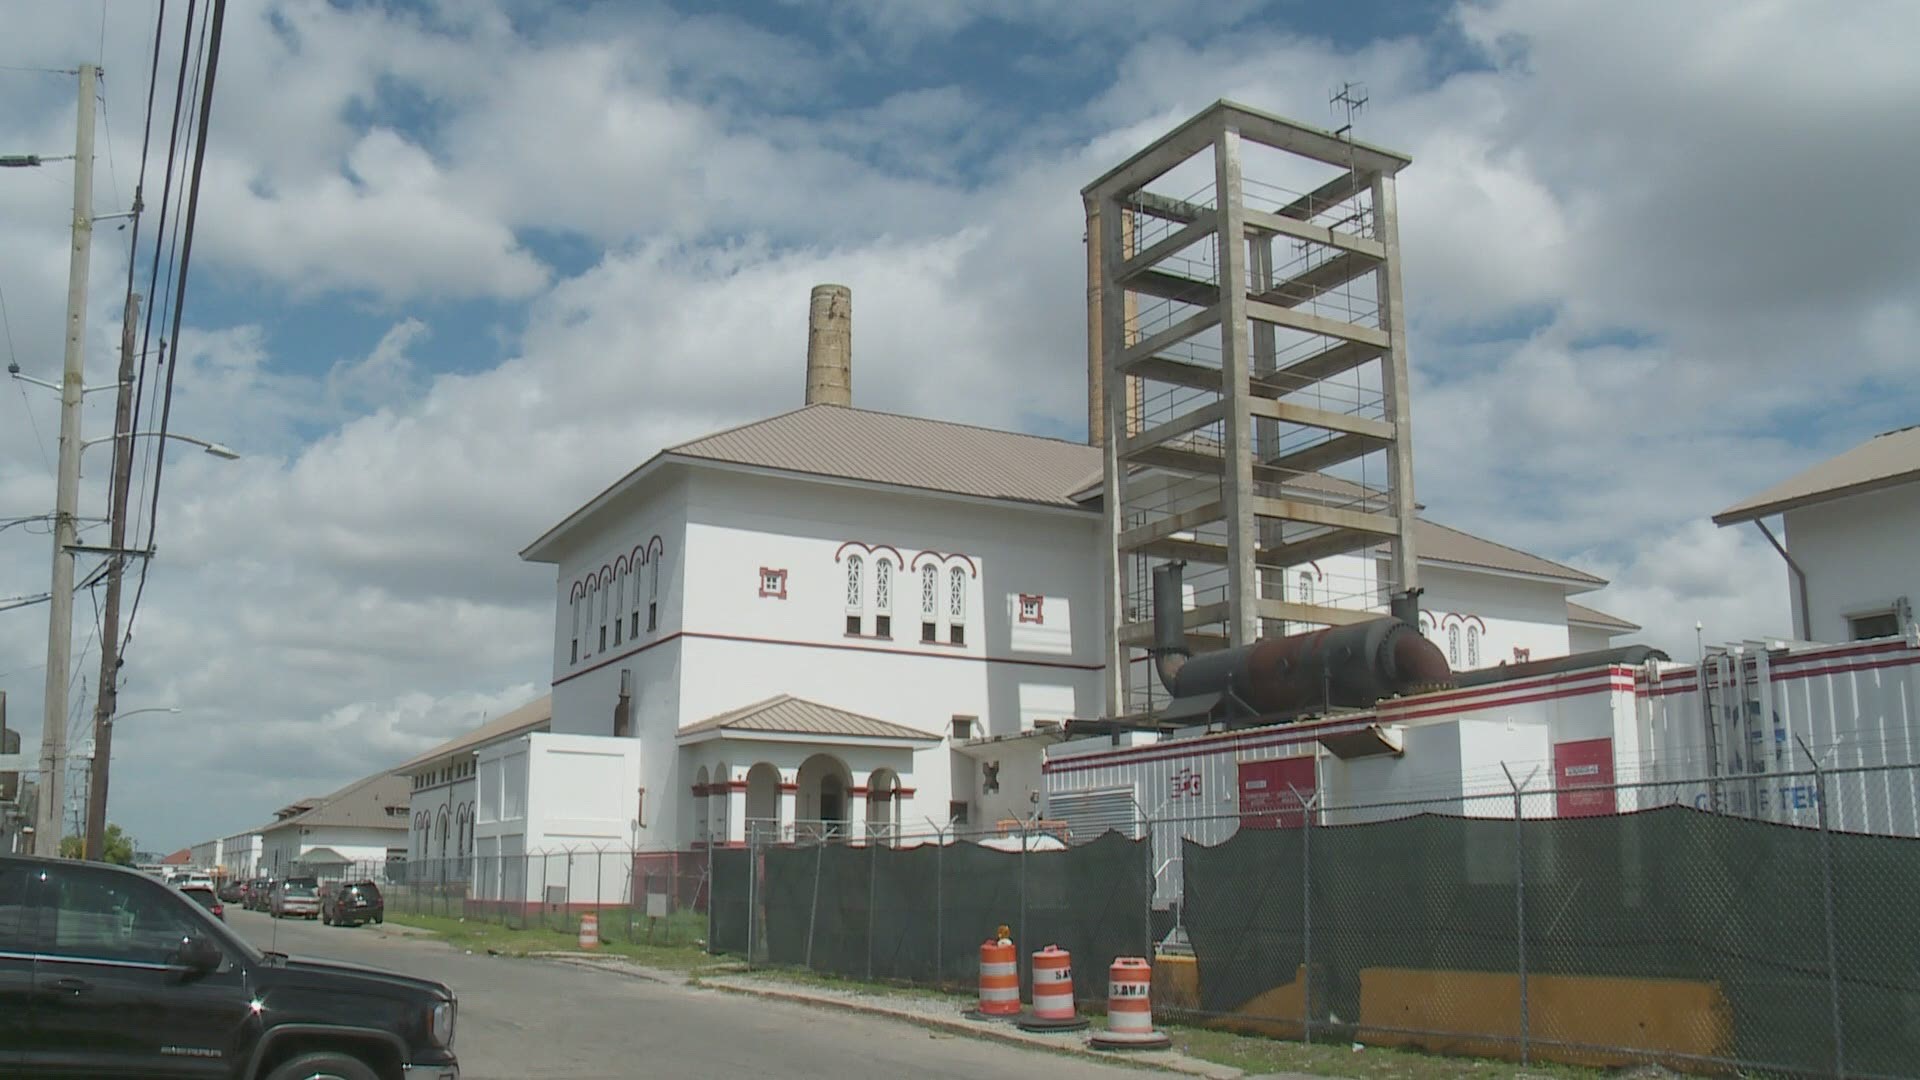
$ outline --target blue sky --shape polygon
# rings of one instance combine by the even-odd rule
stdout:
[[[1104,0],[585,5],[499,2],[341,5],[278,0],[230,7],[173,425],[244,450],[242,462],[170,456],[153,573],[125,675],[122,703],[183,708],[123,733],[113,809],[154,848],[242,828],[290,799],[336,787],[539,693],[545,686],[552,576],[515,558],[521,545],[660,446],[798,404],[808,287],[835,280],[854,288],[858,405],[1077,438],[1085,425],[1080,186],[1220,96],[1330,127],[1329,93],[1349,79],[1367,87],[1359,137],[1412,154],[1399,188],[1411,323],[1417,491],[1432,518],[1609,577],[1585,602],[1645,624],[1647,639],[1686,656],[1697,618],[1710,642],[1787,631],[1784,571],[1756,532],[1712,528],[1711,512],[1920,413],[1912,345],[1920,324],[1920,216],[1899,212],[1920,154],[1901,103],[1920,100],[1920,74],[1906,54],[1920,20],[1909,4],[1256,3],[1164,6]],[[65,153],[72,136],[71,80],[12,67],[107,66],[99,207],[125,204],[135,168],[153,4],[75,5],[0,0],[0,152]],[[55,168],[0,172],[0,275],[14,357],[44,377],[58,368],[69,172]],[[46,510],[55,402],[6,386],[0,398],[0,519]],[[0,613],[0,683],[22,728],[40,716],[45,607]],[[88,372],[106,380],[127,236],[102,227],[94,248]],[[0,598],[43,587],[47,537],[32,524],[0,531]],[[84,505],[103,506],[104,459],[91,469]],[[211,804],[176,797],[181,788],[232,793]],[[89,431],[112,422],[95,401]]]

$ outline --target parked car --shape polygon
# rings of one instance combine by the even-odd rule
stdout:
[[[272,918],[298,917],[317,920],[319,914],[318,886],[310,879],[283,879],[275,882],[270,894],[268,912]]]
[[[244,906],[250,910],[262,911],[266,910],[273,879],[266,877],[259,877],[251,880],[248,884],[247,894],[244,901]]]
[[[411,1080],[459,1080],[453,1047],[457,999],[445,984],[334,961],[304,961],[253,947],[181,892],[135,870],[96,863],[0,854],[0,932],[0,1076],[225,1076],[267,1078],[406,1076]]]
[[[241,903],[244,899],[248,882],[240,879],[235,879],[225,883],[219,887],[216,894],[223,903]]]
[[[351,882],[326,882],[320,888],[320,908],[322,924],[348,926],[357,925],[363,922],[384,923],[384,899],[376,883],[370,880]]]
[[[224,905],[214,890],[206,886],[198,885],[187,885],[180,888],[182,893],[199,904],[215,917],[224,921]]]

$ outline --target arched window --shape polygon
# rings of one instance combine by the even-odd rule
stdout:
[[[1460,624],[1454,623],[1447,628],[1448,638],[1448,659],[1451,667],[1459,668],[1461,661],[1461,629]]]
[[[937,640],[937,621],[938,607],[937,602],[938,572],[936,566],[928,565],[921,570],[921,594],[922,638],[923,642],[932,642]]]
[[[660,565],[664,555],[660,550],[656,548],[648,562],[647,630],[652,632],[658,629],[658,597]]]
[[[966,573],[961,567],[956,566],[952,568],[949,574],[949,618],[950,642],[957,645],[965,643],[966,585]]]
[[[1310,606],[1316,602],[1315,593],[1315,585],[1313,577],[1310,572],[1303,571],[1298,574],[1299,602]]]
[[[612,622],[613,630],[613,643],[616,647],[621,644],[624,620],[621,616],[626,609],[625,600],[629,573],[621,573],[615,579]]]
[[[604,653],[608,646],[607,642],[608,602],[611,591],[610,585],[606,588],[600,588],[596,585],[599,597],[596,609],[597,620],[599,625],[597,650]]]
[[[864,573],[864,559],[858,554],[848,556],[846,562],[846,633],[859,636],[863,631]]]
[[[1481,649],[1481,634],[1478,626],[1468,626],[1466,632],[1466,645],[1467,667],[1476,668],[1480,665]]]
[[[580,656],[580,639],[583,616],[583,597],[578,593],[573,593],[570,598],[570,606],[572,610],[572,627],[569,663],[578,663]]]
[[[875,634],[880,637],[891,638],[891,611],[893,564],[891,560],[883,557],[876,560],[874,601],[875,617]]]

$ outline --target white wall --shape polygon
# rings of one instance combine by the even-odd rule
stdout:
[[[1794,510],[1785,514],[1785,545],[1807,573],[1807,586],[1812,615],[1808,633],[1814,641],[1839,642],[1849,640],[1847,616],[1887,611],[1900,596],[1920,604],[1920,559],[1915,559],[1915,537],[1920,535],[1920,482]],[[1796,620],[1800,609],[1799,595],[1789,572],[1783,567]]]
[[[976,716],[976,736],[1030,730],[1035,720],[1099,715],[1103,708],[1099,670],[1104,620],[1097,553],[1098,517],[729,474],[700,474],[690,481],[686,607],[678,699],[681,726],[785,692],[944,737],[955,715]],[[909,831],[928,818],[944,825],[953,789],[949,747],[943,742],[915,753],[911,784],[917,792],[901,819]],[[880,559],[894,560],[890,638],[876,636],[876,574]],[[847,634],[847,558],[863,559],[862,635]],[[936,567],[935,642],[922,641],[921,567]],[[677,759],[649,755],[646,783],[686,787],[691,779],[674,774]],[[951,644],[951,574],[958,568],[964,589],[963,644]],[[761,569],[785,570],[785,597],[762,596]],[[1021,594],[1042,596],[1040,623],[1019,621]]]
[[[1569,652],[1575,654],[1586,652],[1606,650],[1614,647],[1615,632],[1596,627],[1568,624]]]
[[[539,901],[548,896],[547,887],[563,888],[568,903],[623,902],[632,870],[627,854],[636,846],[642,742],[630,739],[537,732],[480,749],[478,759],[475,895],[484,899]],[[538,853],[528,862],[515,858],[526,853]]]
[[[244,833],[225,838],[221,842],[221,864],[230,879],[242,879],[254,876],[258,873],[261,847],[261,836],[257,833]]]
[[[1454,670],[1466,670],[1516,662],[1515,649],[1525,650],[1528,659],[1537,660],[1568,655],[1571,650],[1566,607],[1567,587],[1563,584],[1423,564],[1421,574],[1422,633],[1448,654],[1452,627],[1461,626],[1459,656],[1448,655]],[[1469,658],[1469,628],[1484,630],[1477,664]]]

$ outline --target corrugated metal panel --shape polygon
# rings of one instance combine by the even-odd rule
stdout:
[[[1100,476],[1099,448],[1080,443],[840,406],[814,405],[669,448],[667,454],[990,498],[1076,507],[1070,496]]]
[[[1674,802],[1811,828],[1820,822],[1816,788],[1802,740],[1834,775],[1828,779],[1829,825],[1840,830],[1920,836],[1920,768],[1898,768],[1920,763],[1920,650],[1901,639],[1774,651],[1757,649],[1711,658],[1702,668],[1669,665],[1656,680],[1639,683],[1639,721],[1649,740],[1636,769],[1637,778],[1654,784],[1640,804]],[[1719,779],[1710,784],[1691,782],[1710,773]]]
[[[1045,815],[1048,819],[1063,822],[1068,826],[1068,842],[1075,844],[1090,842],[1109,831],[1116,831],[1131,839],[1137,839],[1140,833],[1133,789],[1129,787],[1112,789],[1058,793],[1049,796]]]
[[[928,742],[938,741],[938,737],[926,732],[787,695],[775,697],[701,721],[682,730],[680,737],[718,729],[737,731],[918,740]]]

